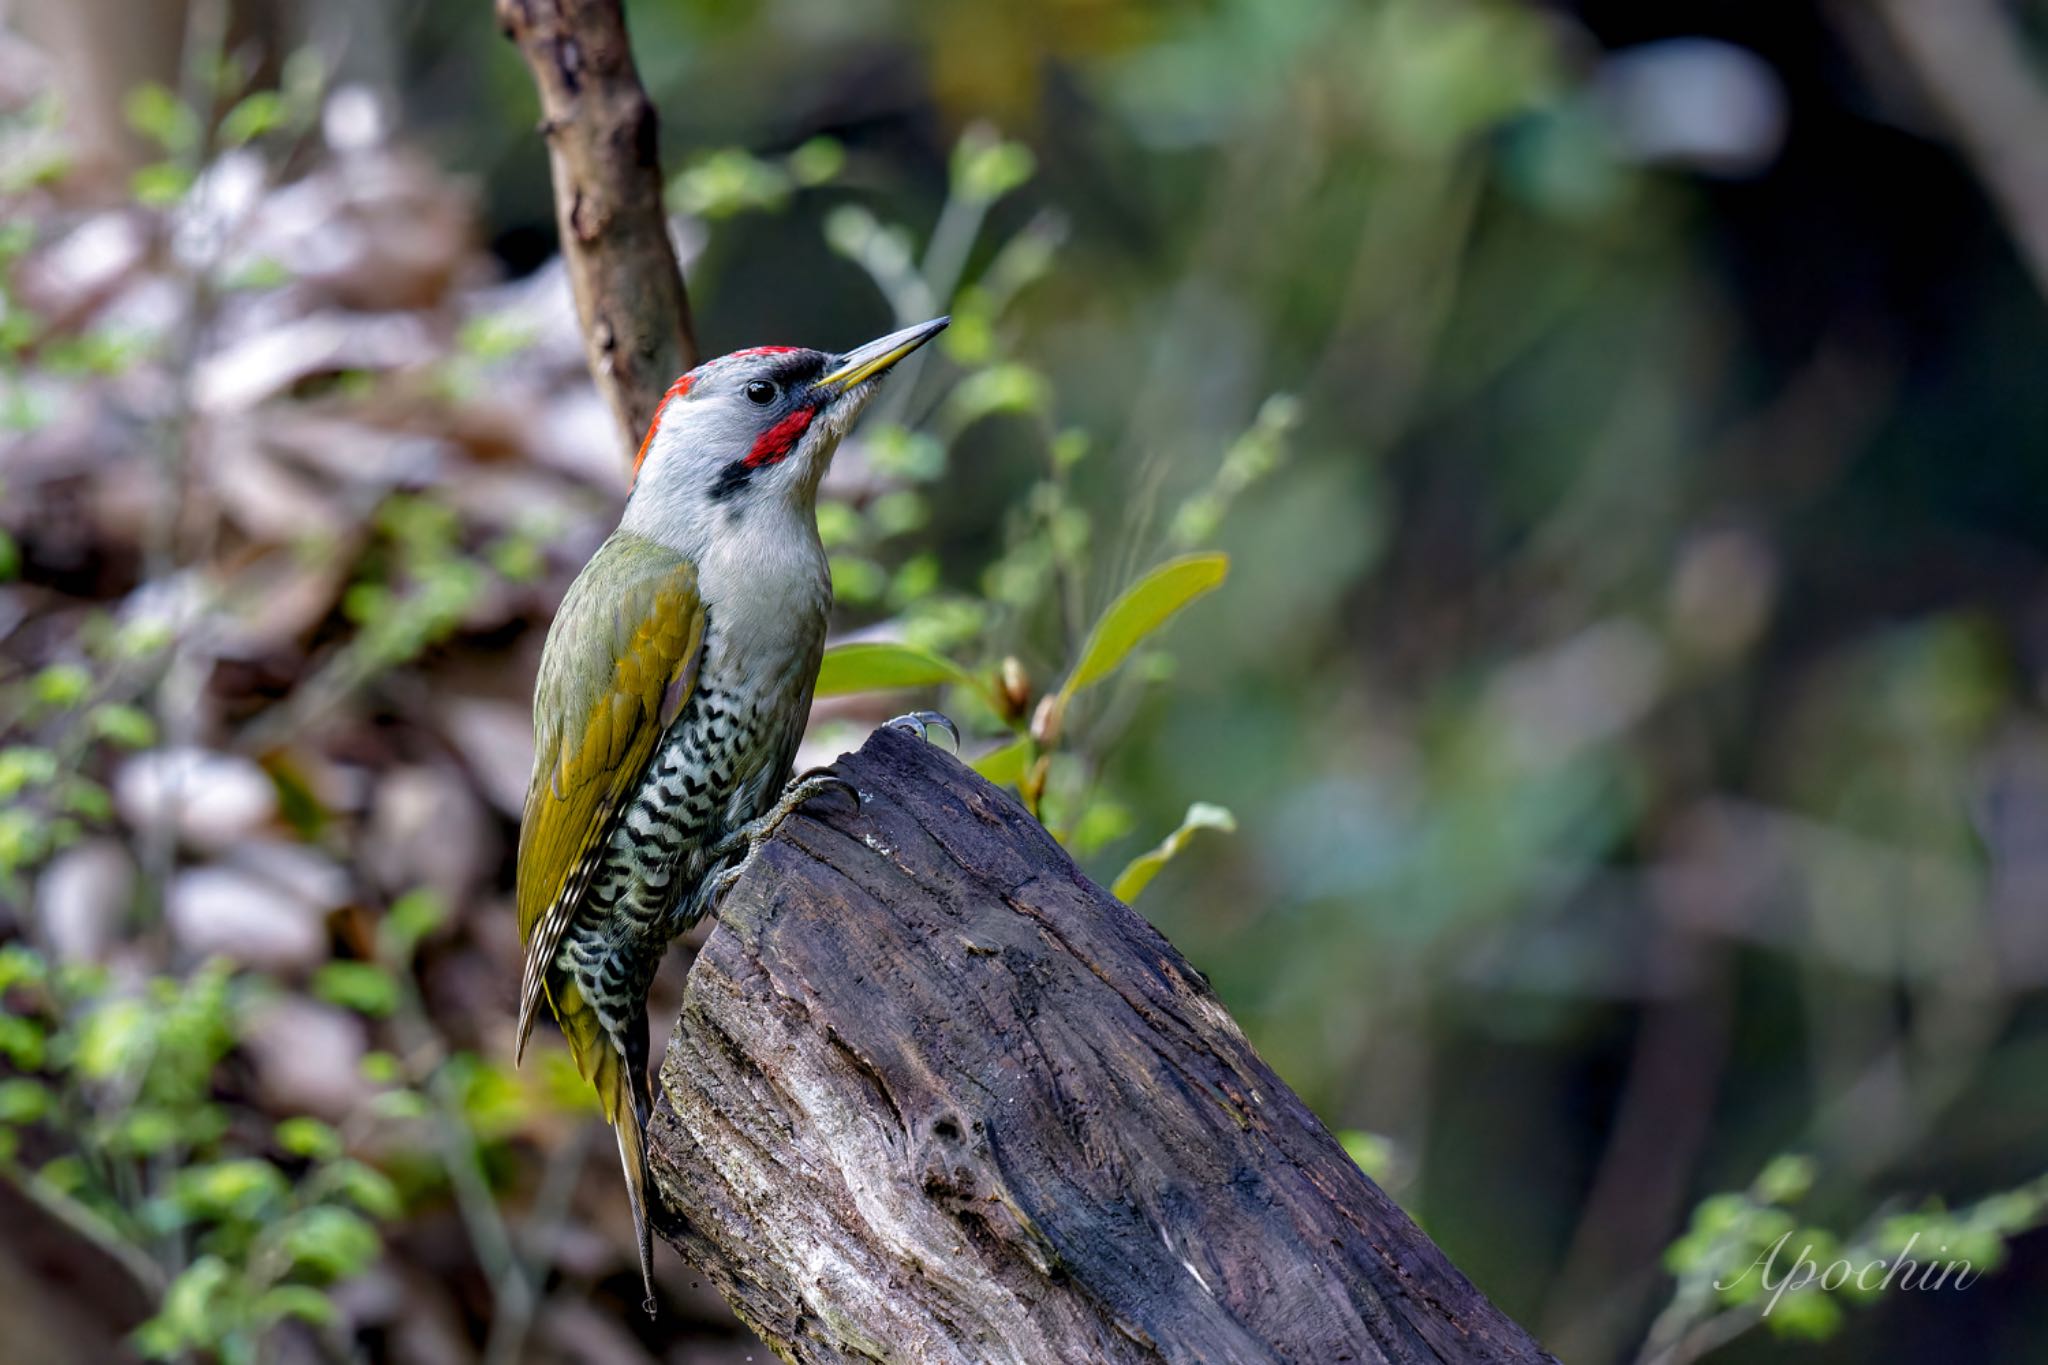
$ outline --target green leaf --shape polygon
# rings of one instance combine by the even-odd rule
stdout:
[[[63,810],[86,819],[101,822],[111,820],[113,813],[111,797],[101,785],[85,777],[73,777],[65,782],[59,794]]]
[[[677,208],[700,217],[720,219],[751,210],[778,210],[786,203],[793,188],[791,174],[784,166],[770,163],[737,148],[726,148],[707,154],[674,178],[668,188],[668,202]]]
[[[1002,786],[1015,786],[1020,782],[1032,757],[1033,741],[1025,736],[992,750],[973,761],[972,768],[989,782]]]
[[[144,1001],[129,997],[110,1000],[94,1011],[83,1025],[77,1045],[76,1067],[87,1080],[106,1081],[146,1062],[154,1047],[159,1019]]]
[[[168,1151],[184,1137],[186,1125],[180,1123],[178,1115],[161,1107],[138,1105],[129,1109],[111,1125],[103,1140],[109,1152],[127,1155],[151,1155]]]
[[[798,185],[808,187],[824,184],[835,178],[845,166],[845,153],[842,144],[830,137],[818,136],[810,139],[794,150],[785,161],[791,179]]]
[[[92,727],[97,734],[120,746],[128,748],[144,748],[154,743],[156,738],[156,727],[151,717],[139,708],[123,703],[106,703],[95,708],[91,714]]]
[[[915,482],[931,482],[944,473],[947,466],[947,448],[935,436],[896,425],[885,425],[865,434],[864,451],[875,473],[885,479]]]
[[[1061,690],[1068,697],[1112,674],[1135,648],[1185,606],[1219,586],[1228,574],[1228,557],[1220,552],[1181,557],[1158,566],[1118,597],[1098,620],[1081,651],[1080,660]]]
[[[986,417],[1000,413],[1027,413],[1049,409],[1052,398],[1051,384],[1041,373],[1021,363],[1004,363],[981,370],[963,379],[947,400],[947,421],[953,430],[959,431]]]
[[[177,1277],[166,1290],[160,1312],[137,1330],[134,1342],[147,1357],[168,1358],[182,1353],[189,1347],[209,1344],[214,1340],[224,1301],[231,1296],[235,1277],[228,1263],[214,1254],[200,1257]]]
[[[49,965],[32,949],[18,942],[0,946],[0,994],[19,985],[42,985],[49,977]]]
[[[331,1163],[324,1171],[325,1178],[333,1182],[341,1196],[375,1218],[394,1219],[402,1212],[402,1201],[394,1183],[381,1172],[363,1163],[350,1159],[341,1159]]]
[[[35,698],[45,705],[68,707],[75,705],[84,699],[91,691],[93,680],[89,670],[77,664],[55,664],[45,668],[36,675],[33,686]]]
[[[393,903],[383,921],[380,935],[382,950],[393,960],[409,962],[421,941],[441,926],[448,918],[447,908],[438,893],[426,888],[417,888],[406,893]]]
[[[376,964],[357,961],[336,961],[325,964],[316,971],[311,984],[315,994],[326,1001],[368,1016],[379,1017],[388,1015],[397,1007],[399,986],[390,973]]]
[[[240,146],[284,124],[289,112],[284,98],[276,91],[256,91],[243,98],[223,117],[218,134],[221,144],[230,147]]]
[[[1775,1300],[1765,1321],[1777,1337],[1819,1341],[1831,1337],[1840,1327],[1843,1316],[1842,1308],[1816,1285],[1794,1291]]]
[[[255,1302],[254,1315],[259,1325],[268,1325],[290,1317],[318,1325],[327,1325],[336,1321],[336,1313],[328,1296],[318,1289],[304,1285],[278,1285],[264,1292]]]
[[[954,192],[963,199],[981,203],[991,202],[1028,181],[1035,170],[1035,160],[1029,149],[1021,144],[1002,140],[987,124],[977,124],[966,130],[953,152],[950,177]]]
[[[184,152],[196,146],[200,132],[199,120],[190,108],[165,86],[151,81],[129,92],[124,104],[124,110],[129,126],[171,152]]]
[[[17,1078],[0,1082],[0,1123],[16,1124],[31,1123],[41,1119],[50,1109],[50,1096],[48,1091],[39,1081],[23,1078]]]
[[[14,1014],[0,1014],[0,1057],[4,1057],[23,1070],[34,1070],[42,1067],[46,1054],[46,1038],[43,1029],[35,1020]]]
[[[1120,801],[1099,795],[1087,800],[1063,841],[1078,856],[1087,858],[1130,833],[1135,823],[1133,813]]]
[[[1798,1201],[1810,1190],[1815,1178],[1815,1164],[1811,1158],[1793,1154],[1783,1154],[1772,1159],[1758,1176],[1752,1192],[1759,1201],[1768,1204],[1786,1204]]]
[[[342,1149],[341,1138],[334,1128],[320,1120],[301,1115],[286,1118],[277,1125],[275,1136],[280,1147],[294,1155],[311,1158],[328,1159],[339,1155]]]
[[[472,1053],[455,1053],[444,1063],[443,1074],[455,1093],[465,1122],[478,1136],[489,1139],[505,1136],[519,1129],[531,1112],[526,1090],[515,1078],[509,1068],[494,1064]]]
[[[1180,826],[1156,847],[1132,860],[1118,876],[1112,886],[1112,894],[1127,903],[1133,902],[1163,867],[1180,852],[1196,830],[1204,829],[1232,832],[1237,828],[1234,817],[1228,809],[1214,804],[1198,802],[1190,806]]]
[[[33,809],[18,806],[0,809],[0,874],[27,866],[46,856],[54,842],[51,830]]]
[[[819,503],[816,510],[816,519],[821,542],[829,551],[857,544],[861,538],[865,528],[861,516],[844,502],[825,500]]]
[[[379,1117],[394,1120],[417,1120],[426,1118],[432,1112],[424,1097],[415,1091],[407,1089],[385,1091],[372,1097],[369,1103],[370,1112]]]
[[[1346,1153],[1363,1172],[1374,1180],[1384,1182],[1395,1164],[1396,1154],[1392,1140],[1381,1134],[1359,1129],[1345,1129],[1337,1132],[1336,1136]]]
[[[879,496],[870,506],[868,513],[870,522],[878,536],[885,537],[897,536],[921,529],[929,519],[929,509],[923,495],[911,490],[900,490]]]
[[[322,1281],[342,1280],[363,1271],[378,1255],[382,1245],[373,1226],[355,1212],[327,1204],[306,1209],[289,1219],[279,1234],[283,1249],[296,1266]]]
[[[936,556],[929,553],[922,553],[912,557],[900,566],[890,585],[887,595],[890,605],[900,610],[922,601],[936,591],[940,582],[940,566]],[[906,635],[910,629],[906,623]]]
[[[90,1185],[93,1178],[82,1157],[72,1154],[53,1158],[42,1165],[33,1178],[37,1185],[51,1192],[67,1195],[78,1195]]]
[[[956,682],[972,684],[973,680],[963,669],[941,657],[906,645],[890,643],[854,643],[837,646],[825,651],[815,695],[825,697],[868,691],[903,689]]]
[[[292,276],[288,267],[274,259],[267,257],[258,257],[238,262],[223,273],[219,286],[223,291],[234,292],[267,290],[279,288],[291,282]]]
[[[525,321],[509,312],[484,312],[464,321],[458,333],[457,346],[461,352],[476,359],[489,361],[507,358],[533,346],[539,338],[535,329]]]
[[[254,1222],[271,1214],[284,1201],[289,1186],[281,1172],[267,1161],[255,1158],[237,1158],[188,1168],[178,1173],[174,1181],[173,1196],[179,1205],[193,1216]]]
[[[59,767],[55,753],[49,749],[35,746],[16,746],[0,751],[0,799],[11,798],[27,787],[45,785],[54,779]]]
[[[836,601],[857,605],[871,604],[878,600],[886,590],[888,582],[886,571],[873,560],[857,555],[841,553],[830,558],[830,573],[833,596]]]
[[[192,173],[180,163],[164,161],[143,166],[133,173],[130,184],[131,191],[138,200],[147,206],[161,208],[174,204],[189,190],[193,182]]]

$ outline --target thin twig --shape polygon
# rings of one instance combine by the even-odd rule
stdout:
[[[658,119],[635,69],[620,0],[496,0],[500,30],[517,45],[535,80],[543,115],[540,130],[548,145],[561,248],[581,321],[588,365],[617,422],[628,453],[637,447],[671,381],[696,363],[697,352],[687,295],[670,236],[658,152]]]
[[[526,1248],[513,1248],[514,1264],[511,1270],[528,1288],[524,1294],[500,1298],[506,1305],[494,1319],[482,1358],[486,1365],[517,1365],[532,1323],[543,1299],[541,1288],[546,1282],[546,1270],[553,1262],[556,1239],[583,1171],[594,1124],[581,1124],[551,1156],[527,1221]]]
[[[436,1140],[456,1204],[484,1274],[493,1287],[498,1313],[531,1312],[531,1290],[514,1253],[504,1217],[491,1191],[477,1152],[477,1143],[462,1113],[461,1097],[455,1092],[448,1070],[447,1048],[428,1014],[409,973],[399,971],[400,991],[393,1022],[405,1056],[426,1073],[424,1089],[432,1103]]]

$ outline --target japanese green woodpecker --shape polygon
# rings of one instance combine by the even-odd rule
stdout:
[[[644,1135],[649,1116],[647,989],[670,941],[708,910],[788,812],[838,779],[789,779],[819,668],[832,592],[815,518],[816,490],[837,445],[889,369],[948,325],[944,317],[890,334],[842,355],[782,346],[743,350],[703,364],[670,387],[640,448],[621,521],[569,588],[544,645],[534,702],[536,755],[517,850],[517,906],[525,949],[517,1037],[521,1056],[540,1004],[546,1001],[615,1133],[636,1226],[649,1312],[653,1307]]]

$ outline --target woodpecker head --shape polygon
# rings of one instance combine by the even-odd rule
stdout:
[[[784,346],[754,347],[709,360],[676,381],[664,397],[636,458],[627,516],[636,522],[704,525],[766,506],[811,511],[820,479],[842,436],[872,397],[887,370],[949,325],[943,317],[892,333],[842,354]]]

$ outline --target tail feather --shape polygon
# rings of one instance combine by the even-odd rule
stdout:
[[[631,1212],[635,1222],[638,1252],[645,1294],[643,1309],[651,1317],[655,1316],[657,1305],[652,1278],[652,1245],[651,1226],[645,1202],[645,1185],[646,1171],[642,1128],[635,1117],[629,1114],[613,1123],[626,1182]]]
[[[644,1309],[651,1317],[657,1309],[652,1276],[652,1233],[647,1209],[644,1134],[648,1106],[644,1056],[636,1063],[621,1054],[574,983],[562,982],[552,993],[552,1004],[580,1073],[593,1085],[606,1121],[614,1128],[636,1233],[637,1247],[645,1294]]]

